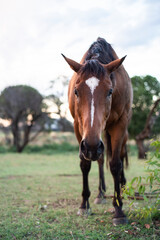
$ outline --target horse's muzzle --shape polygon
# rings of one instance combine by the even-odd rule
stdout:
[[[97,143],[99,144],[93,145],[89,145],[85,139],[81,141],[80,146],[80,155],[81,155],[86,159],[84,160],[94,161],[98,160],[100,158],[104,151],[104,145],[102,141],[101,140]]]

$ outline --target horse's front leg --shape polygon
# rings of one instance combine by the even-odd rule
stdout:
[[[82,198],[82,202],[79,210],[77,214],[80,215],[84,215],[88,214],[87,215],[91,213],[89,202],[90,193],[88,180],[88,176],[91,166],[91,161],[89,161],[85,160],[82,156],[81,158],[80,166],[82,173],[83,183]]]
[[[106,202],[105,194],[106,190],[105,180],[104,175],[104,156],[103,154],[99,160],[98,159],[99,175],[99,186],[98,191],[99,189],[98,195],[95,200],[94,203],[97,204],[105,204]]]

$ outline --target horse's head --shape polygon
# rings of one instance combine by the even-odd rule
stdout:
[[[75,86],[74,91],[74,97],[76,102],[75,107],[75,119],[77,123],[78,121],[80,135],[82,136],[82,140],[80,144],[80,154],[87,160],[98,160],[104,151],[104,145],[101,139],[101,133],[105,128],[107,120],[110,115],[112,100],[112,94],[114,91],[114,81],[111,77],[111,73],[117,69],[122,63],[125,57],[121,59],[114,60],[108,64],[101,64],[98,60],[92,59],[88,61],[87,60],[84,64],[80,64],[68,58],[63,55],[63,56],[72,69],[77,73]]]

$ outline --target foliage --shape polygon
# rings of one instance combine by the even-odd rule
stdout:
[[[5,88],[2,92],[0,96],[0,117],[9,121],[14,140],[14,145],[17,151],[20,152],[22,151],[24,147],[28,144],[29,140],[29,136],[31,131],[31,128],[36,125],[34,124],[41,120],[43,115],[42,108],[42,99],[43,99],[40,93],[35,89],[29,86],[23,85],[19,85],[15,86],[12,86]]]
[[[150,145],[155,148],[154,152],[150,158],[150,159],[146,161],[147,167],[146,169],[147,175],[146,177],[134,177],[127,185],[123,192],[123,197],[128,200],[128,196],[130,196],[134,197],[134,199],[130,205],[130,207],[132,207],[135,202],[136,198],[136,192],[137,190],[138,194],[143,196],[145,202],[142,207],[136,208],[135,209],[131,208],[131,212],[131,216],[134,215],[138,218],[142,219],[148,219],[152,220],[154,218],[158,216],[160,217],[160,209],[159,211],[160,203],[160,187],[159,189],[160,181],[160,141],[156,140]],[[150,186],[149,187],[148,197],[147,199],[146,190],[146,184]],[[154,195],[154,198],[150,198],[153,197]]]
[[[137,135],[143,130],[147,117],[154,102],[159,96],[160,98],[160,82],[155,78],[151,76],[148,75],[144,77],[137,76],[131,77],[133,89],[133,112],[131,122],[129,128],[129,133],[131,138],[135,138],[136,134]],[[153,129],[153,134],[160,133],[160,116],[157,120]]]
[[[16,86],[11,86],[4,89],[1,94],[0,98],[0,102],[1,116],[5,119],[14,119],[21,111],[25,117],[25,115],[27,115],[33,111],[33,113],[38,114],[41,110],[41,106],[42,105],[38,104],[42,102],[42,97],[37,90],[29,86],[25,85],[18,85]]]

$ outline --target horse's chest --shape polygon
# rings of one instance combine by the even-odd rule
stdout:
[[[119,115],[116,111],[112,111],[110,114],[110,115],[107,121],[106,126],[108,127],[114,123],[118,121],[119,117]]]

